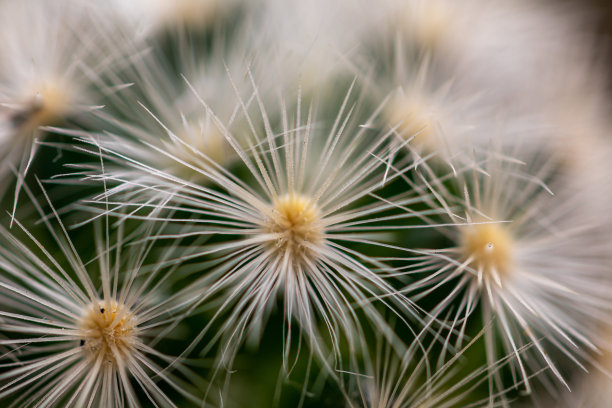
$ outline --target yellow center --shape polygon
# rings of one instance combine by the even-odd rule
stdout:
[[[27,130],[34,130],[40,126],[51,125],[59,120],[68,113],[71,101],[70,96],[61,83],[50,81],[40,86],[34,87],[28,92],[29,96],[26,103],[23,111],[19,113],[15,123],[19,128]]]
[[[190,165],[197,168],[201,168],[203,164],[212,161],[222,166],[228,164],[234,157],[233,150],[221,132],[215,128],[203,129],[198,125],[193,125],[177,134],[187,145],[177,142],[164,142],[165,147],[170,154]],[[175,160],[169,160],[169,165],[175,167],[180,176],[190,179],[199,179],[201,175],[192,170],[182,166],[176,166]]]
[[[419,46],[425,49],[435,49],[446,40],[449,35],[455,19],[449,6],[444,1],[436,0],[426,0],[410,6],[406,11],[406,19],[403,25],[409,40],[413,41]]]
[[[274,203],[274,207],[266,225],[267,231],[275,234],[275,246],[281,250],[288,251],[295,256],[312,255],[313,246],[319,245],[323,239],[323,229],[320,212],[317,206],[310,198],[296,194],[289,194],[279,197]]]
[[[384,113],[388,125],[396,129],[397,133],[405,139],[413,138],[409,144],[429,152],[436,151],[439,146],[438,138],[436,132],[436,125],[438,122],[438,116],[426,101],[416,96],[412,97],[408,97],[403,95],[397,95],[388,105]]]
[[[88,306],[84,312],[79,323],[79,328],[82,334],[81,345],[86,351],[90,353],[96,358],[102,357],[105,361],[116,364],[117,360],[124,358],[131,353],[136,337],[136,320],[132,312],[123,305],[115,301],[107,302],[100,301]]]
[[[218,16],[221,11],[223,4],[218,0],[174,0],[172,1],[164,1],[160,2],[160,15],[168,25],[183,24],[189,28],[194,29],[207,28]]]
[[[502,281],[512,266],[512,237],[503,225],[494,223],[488,224],[479,224],[468,226],[462,231],[461,240],[461,250],[465,261],[470,260],[470,266],[478,272],[479,281],[483,279],[492,279],[500,286]]]

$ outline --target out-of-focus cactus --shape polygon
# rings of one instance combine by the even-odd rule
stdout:
[[[473,406],[605,406],[608,402],[612,275],[609,103],[604,75],[606,59],[596,55],[586,13],[552,2],[468,0],[305,1],[255,0],[110,1],[100,5],[82,0],[2,0],[0,6],[0,218],[0,401],[11,406],[124,407],[150,406],[447,408]]]

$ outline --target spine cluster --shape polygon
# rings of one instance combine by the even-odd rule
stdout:
[[[520,407],[603,407],[610,403],[609,374],[612,369],[612,251],[610,106],[603,59],[586,27],[590,17],[552,1],[418,0],[349,1],[221,0],[149,0],[90,2],[83,0],[0,0],[0,206],[0,405],[19,407],[347,407],[388,408]]]

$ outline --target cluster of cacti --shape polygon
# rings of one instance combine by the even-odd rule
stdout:
[[[522,0],[384,0],[380,1],[172,0],[0,0],[0,239],[0,405],[19,407],[390,407],[400,408],[505,407],[605,407],[611,404],[612,341],[612,236],[609,102],[600,59],[588,30],[589,15],[554,2]]]

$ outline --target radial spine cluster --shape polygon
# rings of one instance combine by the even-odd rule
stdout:
[[[585,9],[598,0],[104,0],[0,0],[0,407],[23,408],[244,408],[462,408],[597,408],[610,405],[612,336],[612,101],[609,72],[612,60],[597,30],[605,13]]]

